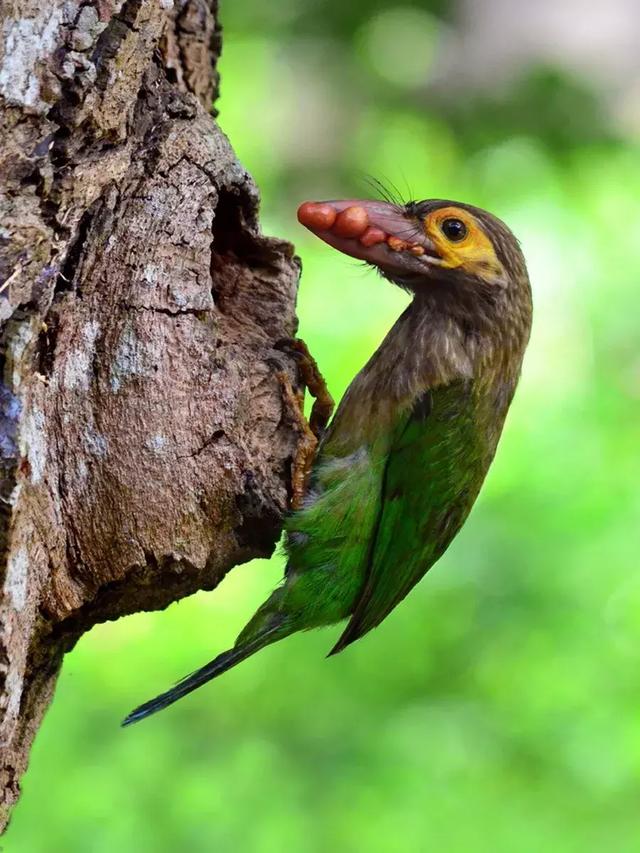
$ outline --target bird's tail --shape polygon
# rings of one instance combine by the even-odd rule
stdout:
[[[271,643],[285,636],[290,632],[284,628],[283,622],[279,620],[276,624],[271,624],[250,638],[243,639],[245,632],[240,636],[235,646],[231,649],[222,653],[204,666],[179,681],[174,687],[139,706],[130,713],[122,722],[122,726],[128,726],[145,718],[167,707],[209,681],[217,677]]]

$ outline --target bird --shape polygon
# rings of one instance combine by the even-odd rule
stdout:
[[[329,655],[336,654],[380,624],[443,554],[467,519],[492,461],[519,378],[532,323],[532,295],[526,264],[519,242],[501,220],[474,205],[439,199],[399,203],[393,200],[352,199],[303,203],[298,209],[298,221],[332,248],[375,267],[382,277],[408,291],[412,299],[373,355],[351,382],[317,448],[303,498],[285,520],[284,545],[287,561],[283,580],[240,632],[234,646],[163,693],[132,711],[122,723],[126,726],[159,711],[273,643],[299,631],[348,621]]]

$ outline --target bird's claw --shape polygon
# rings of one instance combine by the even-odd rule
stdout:
[[[304,415],[303,408],[303,394],[294,390],[289,375],[286,371],[278,371],[275,376],[280,384],[285,411],[294,429],[298,432],[300,437],[292,463],[291,474],[291,496],[290,503],[292,510],[300,509],[308,485],[318,440],[312,431]]]
[[[300,434],[300,441],[293,461],[291,478],[292,486],[291,507],[295,510],[301,506],[308,484],[317,447],[323,435],[334,408],[334,403],[316,362],[311,355],[306,344],[301,339],[284,339],[277,342],[275,346],[295,359],[302,384],[301,391],[294,390],[289,375],[281,369],[276,375],[281,386],[285,407],[293,425]],[[306,387],[314,398],[309,422],[304,415],[304,391]]]
[[[319,442],[322,438],[334,409],[335,404],[317,364],[304,341],[298,338],[284,338],[276,343],[275,347],[288,354],[295,359],[302,382],[314,399],[309,421],[309,427]]]

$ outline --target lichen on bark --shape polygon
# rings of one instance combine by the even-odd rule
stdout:
[[[0,246],[0,567],[3,576],[0,609],[1,798],[5,818],[17,797],[31,742],[51,697],[63,654],[92,624],[142,609],[158,608],[199,589],[212,589],[233,565],[273,551],[287,506],[291,464],[300,436],[284,409],[278,378],[284,370],[297,383],[296,365],[275,343],[296,333],[295,300],[299,268],[289,243],[264,237],[258,228],[258,192],[213,118],[220,36],[215,0],[82,0],[16,0],[2,15],[0,42],[0,172],[2,179]]]

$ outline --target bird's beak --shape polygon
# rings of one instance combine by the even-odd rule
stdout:
[[[376,266],[388,277],[402,281],[411,277],[428,275],[433,267],[442,263],[433,244],[425,234],[419,220],[401,207],[384,201],[364,200],[340,200],[342,201],[305,202],[298,209],[298,221],[325,242],[347,255],[363,260]]]

